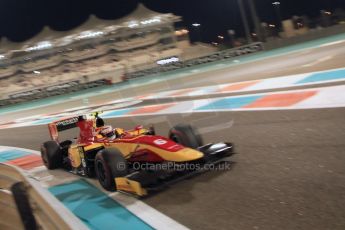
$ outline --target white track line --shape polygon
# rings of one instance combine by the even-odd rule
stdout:
[[[321,63],[331,59],[334,57],[330,55],[331,56],[327,56],[319,59],[315,61],[308,64],[302,65],[302,67],[309,67],[314,66]]]

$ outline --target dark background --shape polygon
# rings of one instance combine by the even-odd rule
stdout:
[[[15,41],[23,41],[32,37],[36,34],[40,32],[43,26],[47,25],[55,30],[68,30],[78,26],[86,20],[90,14],[94,14],[98,17],[104,19],[114,19],[122,17],[134,10],[139,1],[131,0],[34,0],[0,0],[0,37],[6,37],[10,40]],[[201,23],[202,40],[206,41],[214,40],[218,34],[224,35],[228,29],[234,29],[239,34],[243,34],[242,24],[237,4],[237,0],[143,0],[142,2],[149,8],[158,12],[170,12],[183,17],[184,21],[176,26],[189,26],[195,22]],[[281,0],[281,10],[283,18],[289,18],[294,15],[307,15],[312,18],[320,16],[320,9],[333,10],[337,8],[345,8],[345,0]],[[272,5],[273,0],[254,0],[256,4],[258,14],[262,21],[273,23],[277,22],[276,14]]]

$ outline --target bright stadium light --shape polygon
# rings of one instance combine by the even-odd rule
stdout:
[[[201,24],[199,23],[193,23],[192,26],[197,27],[201,26]]]
[[[136,21],[131,21],[130,23],[129,21],[128,27],[130,28],[134,28],[139,26],[139,23]]]
[[[175,31],[175,35],[178,36],[185,35],[189,33],[189,30],[183,29]]]
[[[161,22],[160,18],[158,17],[157,17],[150,19],[141,21],[140,23],[143,25],[152,24],[153,23],[157,23]]]
[[[157,61],[157,64],[160,65],[165,65],[171,63],[178,62],[179,60],[180,59],[176,57],[172,57],[170,58]]]
[[[180,31],[184,34],[188,34],[190,32],[188,31],[189,30],[183,29]]]
[[[51,48],[52,46],[51,42],[47,41],[42,41],[44,42],[40,42],[36,44],[38,45],[30,47],[26,49],[24,49],[28,52],[37,50],[41,50]]]
[[[278,5],[282,4],[278,1],[271,3],[274,5]]]
[[[77,39],[80,39],[91,38],[100,36],[104,34],[104,32],[100,31],[85,31],[81,33],[79,34],[81,35],[77,36]]]
[[[103,31],[107,32],[108,33],[112,32],[118,29],[119,27],[120,29],[120,26],[116,26],[112,25],[112,26],[105,27]]]
[[[66,36],[61,39],[60,38],[59,45],[62,46],[67,45],[73,42],[73,41],[74,36],[72,35],[68,35],[70,36]]]
[[[175,31],[175,35],[177,36],[181,36],[183,33],[180,31]]]

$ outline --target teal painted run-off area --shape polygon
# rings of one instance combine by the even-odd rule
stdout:
[[[133,214],[120,204],[95,187],[84,180],[78,180],[73,182],[52,187],[49,188],[49,191],[82,221],[91,229],[107,230],[114,229],[121,229],[125,230],[130,229],[138,229],[142,230],[153,229],[152,227]]]
[[[262,96],[246,96],[242,97],[230,98],[221,99],[207,105],[200,107],[196,109],[197,111],[210,110],[232,109],[238,109],[253,103],[260,98],[264,97]]]

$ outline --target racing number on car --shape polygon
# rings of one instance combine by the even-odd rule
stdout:
[[[158,139],[153,142],[158,145],[163,145],[167,143],[167,141],[162,139]]]

